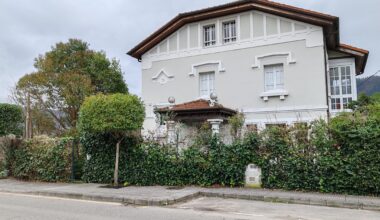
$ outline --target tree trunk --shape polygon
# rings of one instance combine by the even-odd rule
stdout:
[[[120,146],[121,140],[119,140],[116,145],[116,154],[115,163],[114,178],[114,185],[115,187],[118,186],[118,178],[119,162],[119,158]]]

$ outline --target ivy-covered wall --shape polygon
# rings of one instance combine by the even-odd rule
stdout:
[[[316,121],[308,126],[302,124],[288,128],[278,127],[271,127],[259,133],[248,133],[244,138],[236,140],[233,144],[224,144],[216,138],[208,138],[202,137],[202,141],[178,153],[174,147],[164,146],[153,143],[141,143],[135,140],[129,140],[124,143],[121,152],[120,180],[135,185],[192,185],[209,186],[213,185],[230,186],[244,186],[244,174],[247,164],[254,163],[262,167],[262,180],[264,188],[344,193],[370,195],[380,195],[380,125],[378,117],[370,117],[355,113],[347,113],[333,119],[329,125],[323,121]],[[85,135],[82,140],[85,151],[90,157],[85,164],[83,179],[88,182],[110,183],[112,180],[114,153],[113,139],[106,135]]]
[[[32,180],[52,182],[66,182],[71,180],[72,176],[72,140],[71,138],[51,138],[44,136],[39,136],[32,139],[7,146],[6,160],[5,167],[8,174],[16,178],[26,180]],[[79,152],[75,152],[75,155],[77,175],[81,175],[81,161]]]
[[[238,142],[231,145],[225,145],[216,138],[210,138],[205,146],[192,146],[178,153],[173,147],[159,145],[155,143],[139,143],[134,139],[129,139],[124,142],[121,148],[120,165],[120,180],[135,185],[196,185],[209,186],[215,184],[234,186],[239,186],[244,184],[244,174],[246,165],[254,158],[252,146]],[[82,139],[82,145],[84,146],[85,152],[89,157],[84,166],[84,172],[83,181],[90,182],[110,183],[112,180],[112,175],[114,167],[114,160],[115,150],[112,144],[113,138],[109,135],[95,135],[85,134]]]

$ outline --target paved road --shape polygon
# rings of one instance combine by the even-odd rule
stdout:
[[[104,219],[121,219],[146,220],[150,219],[161,220],[172,220],[176,219],[185,220],[199,219],[210,220],[229,220],[236,219],[243,220],[247,219],[258,220],[314,220],[319,219],[328,220],[333,219],[358,220],[363,219],[367,220],[376,219],[380,219],[380,212],[311,206],[270,203],[230,199],[210,198],[200,198],[186,203],[180,204],[170,207],[142,207],[126,206],[115,203],[107,203],[56,198],[4,193],[0,193],[0,219],[36,219],[40,220],[51,219],[89,219],[93,220]]]

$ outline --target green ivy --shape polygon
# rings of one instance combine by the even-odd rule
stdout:
[[[24,142],[17,148],[13,151],[12,172],[13,176],[20,179],[53,182],[69,181],[71,176],[71,146],[67,143],[71,143],[72,139],[68,138],[56,139],[44,137],[38,137]]]

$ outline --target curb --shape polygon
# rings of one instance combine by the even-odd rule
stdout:
[[[380,206],[375,204],[365,203],[362,202],[358,199],[356,199],[356,202],[352,201],[347,201],[345,197],[345,201],[337,201],[333,199],[329,199],[307,198],[293,198],[289,197],[267,196],[243,194],[219,193],[211,192],[200,192],[201,196],[206,197],[215,197],[220,198],[237,199],[246,200],[259,201],[276,203],[295,204],[331,207],[340,208],[359,209],[363,210],[380,211]]]
[[[363,210],[380,211],[380,205],[362,202],[358,199],[347,201],[346,198],[342,201],[338,201],[333,199],[305,198],[297,198],[273,196],[274,195],[269,196],[246,194],[222,193],[215,192],[199,191],[182,197],[166,199],[154,199],[150,200],[144,199],[134,199],[121,196],[117,197],[113,196],[93,195],[87,195],[79,193],[48,192],[44,191],[28,192],[18,192],[1,190],[0,192],[17,194],[21,194],[42,196],[63,198],[83,200],[120,203],[122,204],[140,206],[167,206],[192,200],[201,197],[221,198],[236,199],[257,201],[277,203],[294,204],[320,206],[340,208],[359,209]]]
[[[0,192],[24,195],[31,195],[62,198],[72,199],[92,201],[107,202],[119,203],[127,205],[144,206],[166,206],[184,202],[192,200],[200,197],[201,193],[199,192],[176,198],[164,199],[159,200],[134,199],[121,196],[119,197],[111,196],[93,195],[89,195],[78,193],[51,192],[42,191],[30,192],[16,192],[12,191],[0,190]]]

